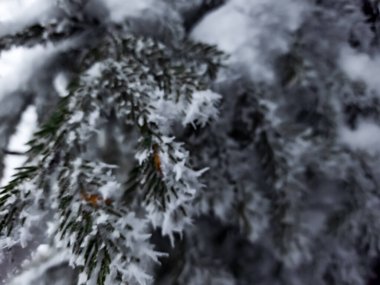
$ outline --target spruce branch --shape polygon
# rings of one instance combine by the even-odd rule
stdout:
[[[21,31],[14,34],[6,35],[0,38],[0,52],[4,51],[16,46],[30,47],[35,46],[40,44],[44,45],[48,43],[56,43],[78,35],[84,32],[86,28],[73,23],[68,20],[64,20],[60,21],[56,21],[46,24],[35,24]]]
[[[192,211],[189,206],[196,193],[203,185],[197,180],[203,172],[191,169],[188,160],[189,154],[181,143],[175,142],[170,125],[177,121],[183,124],[204,124],[217,115],[216,106],[220,98],[217,94],[205,90],[221,62],[223,55],[214,48],[200,45],[187,54],[163,45],[150,39],[120,34],[111,29],[99,45],[89,50],[83,59],[83,72],[69,87],[70,94],[61,100],[56,110],[47,122],[42,125],[29,143],[31,160],[2,191],[2,229],[7,229],[8,236],[14,230],[17,242],[26,244],[32,222],[27,215],[27,211],[41,212],[41,204],[48,206],[54,214],[49,229],[56,246],[69,249],[71,253],[70,264],[82,268],[81,279],[82,284],[90,284],[95,277],[97,285],[114,284],[115,280],[145,284],[151,279],[148,271],[150,262],[157,262],[162,253],[156,252],[149,240],[149,226],[160,227],[164,235],[168,235],[174,241],[173,234],[182,232],[185,226],[191,222]],[[130,175],[126,190],[116,178],[117,166],[107,164],[97,159],[87,159],[86,150],[93,147],[92,139],[101,123],[112,119],[136,129],[141,138],[136,143],[136,166]],[[14,224],[17,216],[23,219],[24,223],[20,225]],[[166,113],[168,105],[173,113]],[[189,43],[184,43],[184,48],[189,47]],[[47,177],[55,177],[53,181]]]

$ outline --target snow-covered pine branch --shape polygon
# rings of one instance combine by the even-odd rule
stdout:
[[[222,54],[213,48],[186,42],[174,49],[152,40],[126,35],[122,31],[111,30],[97,46],[88,51],[83,61],[88,65],[70,86],[70,94],[62,99],[57,111],[35,134],[30,144],[31,160],[18,173],[14,180],[1,191],[2,211],[2,248],[21,243],[24,247],[33,236],[32,232],[37,219],[49,223],[49,232],[54,238],[54,246],[69,249],[71,253],[70,264],[76,267],[83,267],[78,284],[93,284],[94,280],[99,284],[113,284],[118,281],[146,284],[150,280],[149,261],[157,261],[162,254],[155,251],[149,241],[150,233],[149,226],[161,227],[163,235],[169,235],[174,243],[173,234],[182,232],[191,221],[193,211],[189,204],[202,186],[198,179],[203,171],[194,171],[189,164],[189,154],[181,143],[176,142],[172,128],[175,123],[198,125],[204,126],[208,120],[216,118],[220,96],[210,91],[204,91],[222,59]],[[127,187],[116,177],[117,165],[108,165],[90,153],[103,123],[108,120],[120,126],[131,126],[136,133],[134,145],[138,162],[128,176]],[[48,214],[47,220],[42,218]]]
[[[5,156],[12,148],[8,142],[26,104],[36,105],[39,128],[30,142],[27,162],[0,193],[1,243],[0,279],[4,279],[2,270],[12,275],[6,284],[123,284],[234,285],[238,284],[273,285],[365,285],[376,276],[380,253],[379,220],[380,105],[378,84],[380,9],[377,0],[306,1],[302,0],[60,0],[30,7],[28,17],[15,13],[14,20],[0,25],[1,64],[6,57],[21,51],[12,74],[0,80],[0,134]],[[24,259],[28,260],[19,272],[13,272]],[[226,60],[218,48],[228,54]]]

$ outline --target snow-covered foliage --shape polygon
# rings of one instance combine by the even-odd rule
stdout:
[[[21,285],[51,284],[96,285],[110,284],[257,285],[365,285],[375,277],[380,254],[380,126],[379,83],[377,79],[379,58],[380,6],[376,0],[140,0],[56,0],[39,9],[34,5],[30,16],[23,18],[17,13],[12,19],[0,15],[0,66],[5,66],[0,73],[0,159],[13,154],[9,141],[27,106],[35,105],[39,127],[28,144],[27,160],[0,193],[0,272],[4,284]],[[19,1],[26,10],[31,4],[44,1]],[[12,2],[4,1],[1,7],[12,7]],[[23,57],[15,61],[15,53]]]

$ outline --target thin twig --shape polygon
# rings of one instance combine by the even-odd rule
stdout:
[[[15,151],[7,150],[8,149],[3,149],[3,153],[6,155],[26,155],[26,152]]]

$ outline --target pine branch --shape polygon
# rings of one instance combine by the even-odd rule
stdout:
[[[0,52],[10,49],[11,47],[20,46],[29,47],[34,46],[39,44],[56,43],[71,37],[81,34],[86,29],[77,23],[75,23],[68,21],[59,21],[46,25],[38,24],[28,27],[22,31],[11,35],[5,35],[0,38]]]
[[[62,100],[50,119],[34,134],[34,138],[29,143],[31,160],[0,193],[3,217],[1,229],[16,236],[21,232],[29,231],[31,224],[26,210],[31,208],[40,213],[37,204],[56,204],[54,220],[57,226],[53,230],[57,246],[69,249],[72,254],[72,264],[83,267],[82,276],[85,284],[96,277],[98,285],[114,282],[116,277],[129,282],[133,280],[143,285],[150,278],[145,267],[163,254],[154,251],[147,238],[149,224],[161,227],[163,234],[173,238],[174,233],[181,232],[190,221],[190,203],[196,192],[203,185],[197,180],[203,171],[195,171],[190,168],[187,151],[171,137],[171,120],[178,120],[185,124],[203,124],[217,115],[215,104],[219,101],[219,95],[204,90],[220,65],[223,55],[214,48],[200,45],[189,54],[183,54],[182,49],[174,50],[150,39],[122,35],[111,29],[94,49],[89,50],[83,60],[85,66],[90,66],[69,86],[70,94]],[[108,165],[98,160],[91,161],[86,159],[85,150],[92,147],[90,139],[101,122],[111,119],[111,113],[120,122],[135,128],[140,135],[135,153],[138,162],[130,177],[135,188],[128,188],[129,200],[119,200],[118,196],[125,196],[122,185],[117,181],[115,173],[116,166]],[[16,215],[24,222],[20,225],[14,224]],[[168,115],[164,106],[170,106],[173,113]],[[55,188],[48,177],[56,177]],[[143,211],[146,215],[138,218],[137,213]],[[52,189],[43,195],[41,189]],[[27,242],[21,234],[21,243]],[[201,69],[204,64],[209,68]],[[98,258],[98,249],[102,258]],[[35,189],[29,187],[34,184]]]

